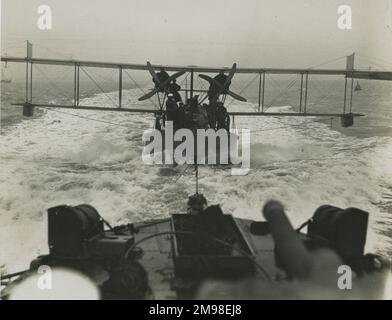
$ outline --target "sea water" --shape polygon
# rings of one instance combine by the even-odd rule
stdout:
[[[20,107],[12,107],[11,103],[24,101],[24,83],[11,83],[2,85],[0,153],[0,263],[8,273],[25,269],[34,257],[48,252],[46,211],[49,207],[63,204],[76,205],[87,202],[97,208],[101,215],[113,225],[167,216],[185,210],[187,197],[195,192],[194,169],[181,166],[168,170],[142,163],[142,133],[153,126],[154,120],[150,114],[37,109],[34,118],[22,118]],[[378,81],[361,81],[362,91],[354,92],[353,111],[366,114],[365,118],[356,118],[354,128],[341,129],[339,119],[287,117],[236,117],[234,121],[237,128],[251,129],[251,168],[246,176],[232,176],[227,168],[204,166],[200,168],[199,191],[204,193],[210,204],[220,203],[224,211],[237,217],[262,220],[261,208],[266,200],[273,198],[283,202],[292,224],[296,227],[309,218],[320,205],[329,204],[344,208],[357,207],[370,212],[367,250],[387,255],[392,253],[392,83]],[[343,87],[341,81],[311,82],[307,104],[308,112],[340,112],[343,105]],[[282,90],[289,81],[279,85],[271,81],[271,86],[267,86],[265,110],[275,112],[299,112],[299,87],[287,92]],[[119,93],[113,88],[104,93],[90,85],[82,94],[80,105],[112,106]],[[34,90],[34,101],[45,101],[49,103],[73,103],[64,95],[58,94],[59,90],[46,85],[38,86]],[[254,111],[258,109],[258,93],[256,86],[242,94],[251,96],[248,103],[226,100],[230,111]],[[149,101],[141,103],[136,100],[142,94],[140,88],[129,86],[123,91],[123,106],[152,107]],[[232,86],[233,91],[239,92],[242,86],[238,83]]]

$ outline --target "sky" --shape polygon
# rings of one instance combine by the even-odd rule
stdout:
[[[386,0],[217,0],[91,0],[2,0],[1,35],[2,54],[25,56],[24,41],[29,40],[34,44],[34,56],[137,63],[143,63],[148,60],[158,64],[221,66],[231,65],[235,60],[241,67],[311,67],[356,52],[375,59],[381,64],[392,66],[392,0]],[[338,7],[343,4],[351,6],[353,15],[352,30],[341,30],[337,27]],[[41,4],[49,5],[52,11],[52,30],[40,30],[37,26],[38,15],[37,10]],[[328,64],[324,67],[343,67],[344,60],[339,60],[340,65]]]

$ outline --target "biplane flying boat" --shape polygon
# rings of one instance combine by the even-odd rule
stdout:
[[[179,71],[169,76],[166,72],[164,67],[160,67],[160,72],[157,74],[150,62],[147,62],[147,68],[156,86],[137,100],[142,101],[150,98],[155,95],[158,95],[159,107],[160,112],[156,114],[156,119],[155,128],[162,130],[165,126],[166,119],[173,121],[175,130],[180,128],[199,129],[206,129],[210,128],[216,130],[222,129],[229,131],[230,118],[224,105],[227,94],[237,100],[246,102],[246,99],[228,89],[238,66],[234,63],[227,76],[222,71],[214,78],[204,74],[199,74],[199,77],[209,83],[209,90],[198,90],[198,92],[205,93],[204,97],[199,99],[199,95],[194,95],[193,75],[191,75],[191,85],[190,87],[191,93],[188,98],[187,89],[184,99],[180,95],[181,86],[176,84],[176,79],[185,74],[185,70]],[[209,103],[202,104],[208,97]]]
[[[317,257],[320,271],[325,264],[331,270],[331,261],[324,256],[333,257],[333,262],[351,267],[357,276],[353,280],[355,284],[366,276],[375,276],[373,292],[385,290],[388,279],[380,278],[390,267],[386,258],[365,251],[369,213],[353,207],[345,209],[327,205],[320,206],[311,218],[297,230],[292,226],[280,202],[272,201],[266,203],[263,209],[264,221],[256,221],[225,214],[219,205],[208,205],[206,197],[198,193],[198,173],[196,165],[196,194],[189,197],[186,213],[172,213],[168,219],[155,219],[129,223],[112,227],[92,206],[83,204],[78,206],[59,205],[48,209],[48,241],[49,253],[33,259],[28,270],[2,275],[0,286],[6,286],[0,293],[1,298],[12,298],[14,290],[31,276],[35,276],[41,266],[56,268],[61,266],[76,271],[93,282],[101,299],[190,299],[206,297],[200,289],[212,279],[224,280],[230,286],[225,288],[226,298],[231,298],[238,280],[246,280],[247,289],[252,281],[250,298],[274,299],[279,291],[294,280],[306,280],[305,286],[300,288],[300,281],[295,282],[296,287],[304,290],[291,290],[297,294],[291,298],[298,298],[297,292],[304,292],[300,298],[308,298],[313,285],[318,289],[327,282],[312,282],[316,279],[311,263]],[[343,127],[352,126],[354,117],[363,115],[352,112],[353,79],[392,80],[392,72],[358,71],[353,68],[354,55],[349,57],[347,70],[239,68],[234,64],[232,68],[183,67],[82,61],[32,58],[31,47],[28,42],[28,53],[26,58],[2,57],[1,61],[26,63],[26,100],[14,105],[23,106],[23,115],[32,117],[35,107],[143,113],[151,113],[160,119],[169,115],[165,101],[177,100],[170,88],[174,80],[186,74],[190,75],[190,85],[182,89],[186,97],[180,102],[191,109],[197,107],[208,98],[209,103],[205,108],[211,108],[211,103],[224,103],[227,95],[242,101],[245,99],[230,90],[229,85],[235,73],[254,74],[259,77],[258,112],[237,112],[227,111],[227,116],[341,117]],[[72,104],[49,104],[37,102],[32,99],[33,66],[38,64],[70,66],[74,68],[74,98]],[[80,70],[89,67],[117,69],[119,73],[118,104],[113,107],[100,107],[79,104]],[[311,113],[307,111],[308,80],[310,75],[341,75],[345,77],[345,92],[342,113]],[[266,78],[267,74],[297,74],[301,75],[300,112],[267,112],[264,108]],[[154,88],[138,99],[143,100],[156,95],[160,102],[157,109],[139,109],[122,104],[123,74],[125,70],[147,70],[154,79]],[[211,86],[208,91],[196,89],[194,85],[194,77],[196,73]],[[228,73],[223,83],[203,73],[215,74],[223,71]],[[176,72],[163,81],[156,72],[164,67],[165,72]],[[347,79],[351,79],[351,94],[347,105]],[[197,93],[205,94],[201,99],[195,99]],[[316,255],[318,249],[323,249],[324,255]],[[329,294],[335,293],[331,287],[326,287]],[[307,225],[307,234],[300,231]]]
[[[251,117],[260,116],[299,117],[340,117],[342,126],[347,127],[354,125],[354,118],[365,115],[353,112],[353,105],[354,79],[385,80],[392,80],[392,72],[388,71],[358,70],[354,69],[354,54],[347,57],[347,69],[317,69],[313,68],[303,69],[255,68],[237,68],[235,62],[231,68],[190,66],[153,65],[149,62],[142,64],[85,61],[81,60],[67,60],[40,58],[33,58],[32,53],[32,44],[27,41],[27,57],[17,57],[7,56],[1,57],[1,61],[7,62],[26,63],[26,100],[12,105],[23,106],[23,116],[33,116],[34,107],[75,109],[97,111],[109,111],[139,113],[149,113],[155,115],[155,128],[160,129],[164,128],[166,119],[171,117],[169,108],[173,109],[173,99],[175,103],[174,109],[193,112],[190,122],[184,126],[194,125],[194,112],[207,114],[206,128],[221,129],[219,128],[229,129],[230,117],[243,116]],[[33,101],[33,67],[38,65],[61,66],[69,66],[74,68],[74,92],[73,102],[69,104],[51,104]],[[89,68],[102,68],[118,70],[118,103],[112,107],[101,107],[84,105],[80,104],[80,71]],[[312,75],[341,76],[345,78],[342,112],[338,113],[322,112],[308,112],[308,84]],[[265,109],[265,89],[267,81],[267,76],[274,74],[285,75],[298,74],[300,79],[299,112],[270,112]],[[123,105],[123,76],[124,72],[129,75],[128,70],[144,70],[149,72],[155,86],[147,93],[140,97],[139,102],[157,95],[159,104],[158,108],[137,108]],[[230,90],[230,84],[235,74],[252,74],[258,76],[258,96],[257,111],[228,111],[224,106],[227,96],[240,101],[247,101],[244,97]],[[195,74],[210,85],[208,90],[195,87]],[[185,89],[175,84],[176,79],[185,76]],[[166,76],[163,82],[156,70],[175,73]],[[212,78],[209,74],[218,74],[228,73],[223,77],[224,81],[217,81],[217,77]],[[185,93],[183,98],[179,96],[179,92]],[[348,79],[352,80],[349,88]],[[177,89],[171,90],[173,84]],[[205,95],[200,98],[198,94]],[[209,104],[204,103],[207,99]]]

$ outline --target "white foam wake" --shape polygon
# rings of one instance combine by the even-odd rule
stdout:
[[[191,168],[176,182],[178,175],[161,174],[159,168],[144,165],[141,160],[142,148],[141,132],[153,125],[152,115],[129,114],[110,112],[93,113],[88,111],[65,111],[79,116],[93,118],[100,121],[89,121],[83,118],[46,110],[44,116],[24,121],[11,128],[0,137],[2,149],[1,157],[0,196],[0,266],[3,262],[10,271],[25,268],[30,260],[37,255],[37,250],[47,253],[46,209],[54,205],[89,203],[96,207],[105,218],[113,224],[163,216],[183,210],[188,196],[194,192],[194,181]],[[236,117],[235,122],[238,129],[247,128],[251,130],[251,170],[247,176],[230,176],[230,170],[202,166],[200,170],[200,189],[207,197],[210,203],[220,203],[225,211],[240,217],[261,219],[260,209],[266,199],[275,198],[284,202],[293,224],[297,225],[309,217],[319,205],[328,203],[343,207],[355,206],[369,211],[371,215],[370,246],[384,252],[391,249],[391,238],[387,233],[391,228],[390,212],[382,194],[391,193],[391,184],[392,143],[390,138],[359,138],[345,136],[333,130],[325,123],[316,122],[311,119],[267,117],[244,118]],[[83,104],[104,106],[110,104],[105,94],[100,94],[85,100]],[[135,104],[138,93],[134,90],[124,91],[124,101]],[[249,103],[231,105],[233,110],[254,110],[255,105]],[[288,107],[279,107],[269,111],[287,111]],[[182,167],[175,169],[179,174],[186,168]],[[116,92],[109,94],[116,97]]]

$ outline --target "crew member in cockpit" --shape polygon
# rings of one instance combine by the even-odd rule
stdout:
[[[216,118],[217,122],[217,129],[224,129],[228,131],[230,130],[230,118],[227,112],[227,110],[222,102],[217,102]]]
[[[176,82],[176,79],[175,79],[169,84],[168,89],[168,91],[174,98],[176,102],[181,102],[182,100],[181,96],[179,92],[181,88]]]
[[[167,121],[173,121],[173,127],[174,131],[175,131],[180,128],[179,119],[179,110],[178,105],[173,95],[174,94],[169,93],[168,96],[167,102],[166,103]]]
[[[209,125],[208,117],[207,112],[204,106],[200,105],[198,100],[199,96],[196,96],[191,99],[190,100],[190,109],[192,117],[193,128],[202,129],[207,129]]]

